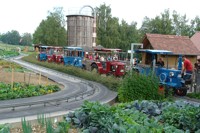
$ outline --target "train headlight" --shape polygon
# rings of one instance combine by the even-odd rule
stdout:
[[[120,72],[124,72],[124,69],[121,69]]]
[[[174,72],[170,72],[169,75],[171,77],[175,76],[174,75]]]

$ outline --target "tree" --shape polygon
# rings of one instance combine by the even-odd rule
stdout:
[[[122,20],[120,26],[119,25],[120,41],[119,48],[124,49],[122,50],[126,50],[125,51],[130,49],[130,44],[132,43],[139,42],[140,40],[139,36],[138,35],[137,24],[136,22],[132,22],[130,25],[124,20]]]
[[[20,36],[19,32],[15,30],[12,30],[10,33],[9,31],[6,33],[1,35],[1,38],[2,42],[15,45],[18,45],[21,37]]]
[[[177,14],[177,12],[175,11],[173,11],[173,16],[172,14],[173,18],[173,34],[185,36],[189,36],[190,34],[190,30],[191,32],[190,27],[188,23],[189,21],[186,16],[187,15],[180,16],[182,15]]]
[[[190,36],[194,34],[196,31],[200,31],[200,20],[199,16],[197,16],[192,20],[191,21],[191,26],[190,27],[191,31]]]
[[[165,10],[164,13],[161,13],[161,16],[157,16],[153,19],[151,19],[147,17],[145,17],[142,23],[142,25],[140,29],[141,31],[141,33],[147,32],[150,33],[165,34],[172,34],[173,29],[172,24],[172,19],[171,21],[169,10]]]
[[[30,45],[28,46],[32,45],[32,35],[29,33],[24,33],[21,38],[20,40],[20,44],[23,45]]]
[[[100,5],[100,7],[95,9],[97,14],[97,44],[101,44],[103,46],[107,48],[120,48],[124,50],[130,49],[130,44],[139,40],[137,27],[137,23],[133,22],[132,23],[131,25],[128,25],[126,21],[124,20],[121,21],[121,24],[119,24],[119,19],[116,17],[112,17],[111,10],[112,9],[104,4],[102,5]]]
[[[49,12],[49,15],[48,15],[46,20],[42,20],[40,24],[37,28],[34,34],[33,35],[33,43],[38,44],[43,43],[41,44],[50,45],[66,45],[67,43],[67,33],[65,28],[65,24],[63,12],[63,8],[59,7],[58,8],[54,8],[54,12]]]
[[[97,44],[99,44],[105,47],[109,46],[109,44],[107,44],[107,41],[110,40],[107,35],[108,34],[107,31],[108,27],[109,29],[108,21],[112,21],[110,20],[112,16],[111,15],[111,9],[110,7],[105,5],[105,2],[102,6],[101,4],[100,7],[95,9],[97,16],[96,14],[97,19],[96,17],[97,21],[96,20],[97,24]]]

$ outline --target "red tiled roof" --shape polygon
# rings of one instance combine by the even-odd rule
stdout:
[[[147,33],[145,38],[147,38],[148,39],[150,43],[153,48],[154,49],[163,50],[167,50],[171,51],[175,54],[193,55],[200,55],[200,52],[193,43],[188,36],[182,36],[170,35],[154,34],[149,34]]]
[[[197,32],[190,38],[193,43],[198,49],[199,51],[200,49],[200,31]]]

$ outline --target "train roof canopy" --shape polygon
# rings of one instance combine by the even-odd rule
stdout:
[[[160,50],[146,49],[137,49],[132,51],[134,52],[132,53],[138,53],[142,52],[154,54],[166,54],[171,55],[174,53],[172,51],[164,50]],[[128,53],[131,53],[131,50],[128,50]]]

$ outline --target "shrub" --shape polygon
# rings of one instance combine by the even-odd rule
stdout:
[[[164,96],[159,94],[158,92],[159,82],[158,78],[154,75],[153,74],[149,74],[148,76],[143,74],[139,74],[135,72],[134,71],[131,75],[127,75],[124,79],[118,90],[118,95],[119,101],[124,102],[129,102],[135,100],[156,100],[164,98]]]

